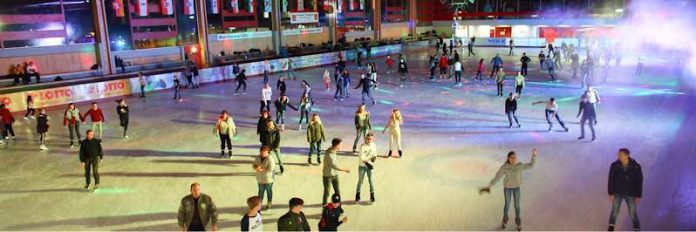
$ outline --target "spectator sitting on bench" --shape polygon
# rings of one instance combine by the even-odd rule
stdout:
[[[25,66],[25,81],[30,82],[32,76],[35,76],[36,78],[37,83],[40,83],[40,76],[38,68],[34,63],[35,62],[31,61]]]
[[[125,64],[124,60],[120,57],[119,56],[115,56],[114,59],[115,64],[117,68],[120,67],[121,69],[121,73],[125,73]]]
[[[11,65],[9,74],[10,73],[9,77],[11,77],[14,79],[14,83],[15,85],[19,85],[20,83],[20,78],[23,78],[24,74],[23,68],[22,68],[21,64],[17,64],[15,65]]]

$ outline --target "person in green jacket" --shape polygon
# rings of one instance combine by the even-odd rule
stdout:
[[[190,185],[190,194],[182,198],[178,211],[178,224],[182,232],[183,231],[205,231],[208,224],[211,224],[211,231],[218,231],[217,223],[218,221],[218,215],[217,208],[211,197],[200,192],[200,183],[195,182]]]
[[[315,113],[312,116],[311,121],[307,129],[307,140],[310,145],[308,156],[308,164],[312,165],[311,158],[312,152],[316,152],[317,156],[317,160],[318,164],[321,164],[321,160],[320,156],[321,152],[321,142],[325,141],[324,128],[319,115]]]
[[[261,140],[262,146],[268,146],[274,154],[279,166],[281,173],[284,173],[284,168],[281,161],[280,156],[280,141],[281,139],[279,131],[272,120],[266,121],[266,130],[261,133]]]
[[[358,142],[360,141],[360,138],[364,138],[368,131],[372,129],[370,122],[370,115],[366,108],[364,104],[359,106],[355,114],[354,121],[355,121],[356,133],[356,137],[354,141],[354,144],[352,149],[353,153],[357,153],[356,149],[357,149]]]
[[[497,96],[503,97],[503,86],[505,78],[505,72],[504,72],[502,67],[500,67],[497,71],[495,76],[495,80],[497,85]]]
[[[279,218],[277,223],[277,227],[278,231],[311,231],[311,229],[305,215],[302,211],[304,202],[301,198],[292,198],[289,202],[289,212]]]
[[[350,169],[340,168],[338,165],[338,160],[337,153],[341,148],[342,140],[339,138],[335,138],[331,140],[332,146],[328,149],[326,151],[324,158],[324,162],[322,171],[323,175],[323,190],[324,188],[322,205],[326,205],[329,194],[329,185],[333,185],[332,186],[334,190],[334,194],[340,194],[339,185],[338,170],[346,173],[350,173]]]
[[[525,86],[525,77],[520,73],[522,72],[517,72],[517,76],[515,78],[515,83],[517,96],[520,96],[522,92],[522,90]]]

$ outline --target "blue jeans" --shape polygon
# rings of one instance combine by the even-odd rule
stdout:
[[[514,206],[516,215],[515,220],[518,225],[521,222],[520,215],[521,214],[520,209],[520,188],[518,187],[516,188],[504,188],[504,198],[505,200],[503,216],[503,221],[505,224],[508,220],[509,202],[510,204],[511,194],[514,198]]]
[[[584,137],[585,133],[585,126],[586,122],[588,124],[592,134],[592,136],[593,140],[596,136],[595,135],[594,125],[596,120],[596,117],[594,116],[587,116],[583,115],[581,118],[580,124],[581,130],[581,137]]]
[[[550,110],[546,110],[545,113],[546,119],[549,125],[549,130],[551,129],[553,125],[551,121],[550,115],[553,114],[554,114],[556,119],[563,128],[566,129],[566,127],[558,112],[555,112]]]
[[[370,189],[370,193],[374,193],[374,188],[372,175],[372,171],[365,166],[359,166],[359,178],[357,186],[356,192],[360,192],[364,177],[366,173],[368,177],[368,181]]]
[[[609,221],[609,225],[611,226],[615,225],[615,222],[620,210],[622,201],[625,200],[627,204],[629,215],[632,221],[634,229],[640,229],[640,225],[637,213],[636,207],[636,203],[635,198],[631,196],[621,195],[615,194],[612,204],[612,208],[610,217]]]
[[[272,190],[273,184],[273,183],[264,184],[258,183],[258,194],[257,196],[261,198],[263,201],[264,195],[264,191],[267,195],[267,202],[272,202],[273,194]]]
[[[305,121],[305,125],[307,125],[309,121],[309,111],[311,111],[310,109],[306,108],[301,108],[300,111],[300,119],[298,123],[299,124],[301,125],[303,120]]]
[[[268,83],[269,73],[268,71],[264,70],[263,75],[263,83]]]
[[[313,152],[314,154],[314,151],[317,155],[317,158],[320,158],[321,150],[321,139],[320,141],[312,142],[310,142],[310,147],[308,155],[308,156],[310,159]]]
[[[357,128],[356,131],[357,131],[356,136],[353,147],[353,150],[356,150],[358,143],[360,140],[360,138],[363,138],[367,133],[368,129],[367,127],[363,127],[361,128]]]
[[[362,103],[365,104],[366,100],[366,98],[368,98],[372,101],[374,102],[375,101],[373,97],[372,96],[371,91],[367,90],[369,91],[362,91]]]
[[[275,123],[278,124],[282,124],[280,125],[284,124],[285,115],[285,111],[281,111],[277,110],[276,113],[276,118]]]

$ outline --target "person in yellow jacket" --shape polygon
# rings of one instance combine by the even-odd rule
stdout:
[[[231,158],[232,154],[232,150],[231,139],[236,133],[236,127],[233,120],[229,115],[227,111],[223,110],[221,114],[217,120],[216,125],[214,129],[214,134],[219,136],[221,145],[221,153],[220,158],[225,158],[225,148],[227,148],[228,153],[228,158]]]

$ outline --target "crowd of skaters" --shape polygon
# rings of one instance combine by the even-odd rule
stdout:
[[[312,112],[311,108],[315,103],[311,96],[311,88],[306,81],[302,82],[302,97],[295,108],[286,94],[285,79],[290,78],[291,71],[285,70],[285,75],[279,78],[276,87],[281,93],[274,103],[276,112],[274,121],[271,113],[272,89],[268,83],[270,68],[264,74],[264,81],[261,93],[260,115],[257,130],[261,147],[252,167],[255,172],[259,190],[257,196],[248,199],[249,210],[242,220],[243,229],[262,229],[260,212],[263,199],[267,200],[266,210],[272,206],[273,182],[277,173],[284,173],[280,152],[281,144],[281,132],[285,130],[285,115],[286,107],[299,111],[301,115],[298,130],[303,130],[302,123],[304,118],[309,147],[308,164],[312,165],[312,155],[316,154],[317,164],[321,165],[321,143],[325,141],[324,127],[318,114]],[[372,170],[378,154],[366,103],[377,104],[371,92],[379,83],[376,63],[368,58],[365,63],[360,52],[358,56],[360,80],[355,89],[362,87],[362,103],[355,112],[356,137],[352,149],[359,159],[357,186],[355,200],[360,202],[362,181],[367,175],[371,202],[375,202],[375,188],[373,184]],[[98,188],[99,182],[98,166],[104,157],[101,147],[105,119],[104,114],[95,101],[83,115],[72,103],[65,110],[63,124],[69,131],[71,148],[75,137],[80,146],[80,161],[85,170],[86,184],[85,189],[89,188],[91,174],[96,179],[93,190]],[[626,148],[619,151],[619,168],[612,167],[609,193],[613,201],[612,216],[614,221],[622,200],[627,202],[635,228],[639,228],[635,205],[640,198],[640,189],[632,185],[642,184],[641,168],[634,159],[626,158],[630,153]],[[350,169],[340,168],[335,154],[341,150],[342,140],[334,137],[330,147],[324,153],[323,175],[324,189],[323,204],[325,208],[322,214],[320,229],[335,228],[348,218],[338,219],[341,214],[333,211],[341,210],[338,172],[350,173]],[[211,197],[200,193],[200,184],[193,183],[190,190],[192,194],[184,198],[179,213],[179,223],[183,230],[217,229],[216,222],[217,212],[211,211],[209,217],[200,214],[202,205],[209,205],[208,210],[214,210]],[[507,221],[507,210],[511,195],[515,196],[516,224],[521,229],[519,217],[519,171],[533,167],[537,152],[534,148],[532,164],[520,164],[514,161],[515,152],[508,153],[508,159],[489,186],[481,191],[488,192],[498,179],[505,177],[505,204],[503,227]],[[233,157],[231,140],[237,133],[233,118],[227,111],[222,111],[214,126],[214,134],[220,138],[221,157]],[[596,106],[599,102],[599,94],[589,85],[581,98],[578,115],[582,115],[580,140],[584,138],[584,124],[588,123],[592,132],[592,140],[595,141]],[[448,74],[454,73],[456,86],[461,86],[462,65],[457,51],[453,52],[452,67],[441,65],[451,63],[444,46],[438,64],[433,65],[438,59],[431,55],[431,79],[434,79],[434,67],[440,68],[440,79],[450,78]],[[521,61],[523,69],[517,73],[515,80],[516,90],[506,99],[505,108],[511,128],[513,117],[517,125],[521,127],[515,112],[517,108],[516,99],[521,94],[525,84],[526,66],[531,61],[524,53]],[[383,132],[389,130],[389,153],[384,157],[391,157],[395,149],[402,158],[400,126],[404,123],[399,109],[393,109]],[[278,224],[279,228],[308,230],[310,226],[305,227],[306,220],[302,211],[303,199],[293,198],[289,204],[290,210]],[[348,88],[351,84],[350,73],[344,59],[340,56],[334,72],[334,81],[337,85],[335,100],[341,100],[349,97]],[[394,73],[393,67],[396,63],[401,88],[409,74],[405,56],[400,54],[396,62],[390,56],[386,57],[387,74]],[[558,106],[553,98],[548,101],[535,102],[545,104],[545,114],[550,130],[553,126],[551,119],[555,117],[564,130],[568,131],[558,112]],[[494,76],[498,87],[498,96],[502,96],[502,81],[505,77],[500,56],[496,55],[491,61],[493,68],[489,78]],[[12,129],[13,115],[2,105],[0,111],[4,139],[16,138]],[[125,100],[120,99],[116,110],[123,132],[123,138],[128,140],[128,107]],[[40,109],[37,121],[37,133],[40,137],[41,150],[47,150],[43,142],[48,130],[48,120],[44,109]],[[246,95],[245,70],[234,64],[233,72],[238,82],[237,91],[242,87]],[[88,117],[91,121],[91,129],[87,130],[85,139],[81,138],[79,125],[86,123]],[[181,101],[181,82],[176,78],[174,100]],[[330,91],[329,69],[324,71],[322,78],[326,91]],[[34,117],[33,99],[27,97],[27,116]],[[141,98],[145,98],[145,76],[140,73]],[[475,79],[481,79],[484,65],[481,58]],[[329,187],[333,187],[334,193],[328,206]],[[302,227],[281,227],[281,222]],[[542,60],[540,53],[540,66],[549,65]],[[188,82],[190,87],[197,88],[197,83]],[[507,185],[509,181],[516,181],[517,185]],[[330,223],[323,218],[331,215]],[[609,229],[613,229],[614,224],[611,220]],[[615,175],[625,175],[623,179]],[[363,61],[367,67],[362,67]]]

